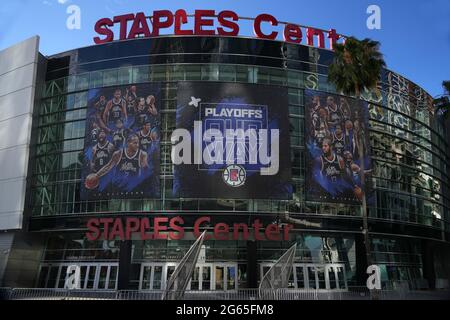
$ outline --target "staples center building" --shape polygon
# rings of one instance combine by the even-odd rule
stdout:
[[[380,266],[382,283],[385,289],[405,280],[411,288],[448,288],[450,256],[449,137],[443,122],[433,112],[432,98],[423,89],[393,71],[383,70],[379,90],[364,93],[361,100],[339,95],[326,78],[335,53],[323,41],[330,37],[331,45],[340,39],[334,32],[281,23],[268,14],[254,18],[256,37],[239,37],[237,18],[232,12],[219,13],[216,23],[224,28],[213,30],[205,21],[207,14],[195,13],[195,31],[182,26],[187,16],[177,11],[173,22],[161,12],[153,14],[161,29],[175,24],[174,35],[149,34],[141,14],[98,21],[96,44],[51,56],[40,55],[38,36],[0,52],[0,200],[0,287],[64,288],[67,266],[75,265],[81,268],[81,287],[85,289],[160,290],[201,232],[208,231],[189,290],[234,290],[257,287],[265,271],[295,243],[297,247],[290,287],[341,290],[365,284],[368,263]],[[133,24],[130,34],[111,30],[116,22]],[[279,34],[257,28],[263,24]],[[364,233],[368,229],[367,247]]]

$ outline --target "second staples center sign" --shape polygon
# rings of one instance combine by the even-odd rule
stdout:
[[[173,192],[175,197],[200,198],[270,199],[289,199],[292,195],[290,158],[289,153],[289,132],[287,90],[281,87],[241,84],[201,82],[181,82],[178,87],[178,104],[176,118],[176,129],[172,136],[172,161],[175,166]]]

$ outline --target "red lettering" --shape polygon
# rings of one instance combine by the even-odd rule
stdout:
[[[126,40],[127,38],[128,25],[128,21],[132,21],[135,17],[134,14],[125,14],[127,15],[122,15],[114,17],[114,23],[119,23],[120,25],[120,40]]]
[[[203,30],[203,27],[208,26],[214,26],[214,20],[212,19],[204,19],[207,17],[214,17],[215,15],[215,11],[213,10],[196,10],[195,13],[195,34],[198,35],[215,35],[215,30]]]
[[[108,238],[109,240],[113,240],[117,237],[119,237],[120,240],[125,240],[125,238],[122,221],[120,220],[122,219],[119,218],[115,219],[111,232]],[[105,238],[106,240],[106,237]]]
[[[214,236],[216,240],[228,240],[229,228],[229,227],[227,224],[223,223],[219,223],[215,225],[214,230]]]
[[[339,34],[337,34],[335,29],[331,29],[328,33],[328,37],[330,40],[330,49],[333,50],[334,50],[335,45],[337,42],[341,37]]]
[[[160,30],[164,28],[168,28],[172,26],[174,22],[174,18],[172,12],[168,10],[162,10],[158,11],[154,11],[153,18],[153,30],[152,35],[155,36],[159,36],[160,34]],[[162,18],[166,18],[163,21]]]
[[[94,37],[93,41],[94,40],[95,44],[102,44],[113,41],[114,39],[114,32],[110,29],[107,27],[111,27],[114,25],[112,20],[108,18],[105,18],[98,20],[96,24],[95,25],[95,32],[98,34],[107,36],[103,40],[99,37]]]
[[[153,239],[153,235],[152,234],[148,234],[146,231],[150,230],[150,222],[148,218],[143,218],[141,221],[141,229],[140,227],[141,235],[141,240],[149,240]]]
[[[278,225],[274,224],[271,224],[267,226],[265,232],[266,239],[272,241],[279,241],[280,239],[280,229]]]
[[[260,241],[264,239],[259,235],[260,229],[263,226],[260,221],[259,219],[256,219],[252,226],[254,227],[254,233],[255,239],[256,241]]]
[[[159,233],[162,231],[166,231],[168,230],[167,226],[161,224],[167,224],[169,219],[167,218],[155,218],[154,221],[154,239],[167,239],[167,234],[163,234]]]
[[[202,233],[200,230],[200,228],[201,224],[208,223],[211,221],[210,217],[204,217],[197,219],[194,225],[194,235],[197,239],[198,238],[200,237]],[[206,240],[210,239],[210,236],[206,234],[205,239]]]
[[[239,32],[239,25],[233,21],[238,21],[239,19],[238,15],[235,12],[231,11],[223,11],[219,13],[218,19],[219,25],[223,26],[218,28],[218,34],[224,36],[237,36]],[[232,30],[230,31],[225,31],[222,27],[228,28]],[[227,19],[231,19],[232,21],[231,21]]]
[[[239,224],[234,224],[233,236],[233,240],[239,240],[239,230],[242,226],[243,231],[242,234],[242,240],[246,241],[249,237],[249,234],[248,225],[247,225],[243,223]]]
[[[140,230],[140,220],[136,218],[128,218],[126,221],[126,239],[124,240],[131,240],[132,238],[132,234]]]
[[[324,33],[320,30],[313,28],[308,28],[307,31],[307,45],[312,46],[314,46],[314,37],[317,36],[318,38],[318,47],[321,48],[325,48],[324,35]]]
[[[255,18],[254,25],[254,31],[255,35],[259,38],[268,39],[272,40],[276,38],[278,34],[279,33],[274,31],[268,35],[265,35],[261,30],[261,23],[264,22],[268,22],[273,26],[277,26],[278,22],[276,18],[269,14],[260,14]]]
[[[90,219],[87,224],[87,227],[88,231],[86,234],[87,239],[90,241],[95,241],[99,239],[101,235],[101,233],[99,227],[100,223],[98,219]]]
[[[302,39],[302,32],[299,26],[291,24],[287,24],[284,30],[284,40],[288,42],[295,43],[301,43]]]
[[[179,217],[176,217],[170,220],[170,228],[176,232],[171,232],[169,233],[169,237],[173,240],[180,240],[184,238],[184,228],[179,225],[181,225],[185,224],[183,218]]]
[[[164,217],[157,217],[153,219],[154,225],[154,233],[147,233],[151,227],[149,218],[127,218],[123,224],[121,218],[114,219],[110,218],[92,219],[88,220],[86,236],[89,241],[95,241],[100,239],[102,235],[101,227],[104,228],[103,236],[105,240],[112,240],[119,238],[122,240],[131,240],[134,232],[141,232],[141,240],[166,239],[180,240],[184,238],[185,233],[184,224],[184,219],[178,216],[171,219]],[[264,235],[260,234],[264,224],[257,218],[252,225],[254,232],[254,240],[259,241],[266,239],[272,241],[280,241],[283,233],[283,241],[289,241],[289,232],[295,227],[291,224],[281,227],[275,224],[268,224],[264,231]],[[225,241],[230,239],[230,226],[225,223],[219,223],[214,226],[213,231],[214,238],[219,241]],[[233,226],[233,240],[240,240],[240,232],[242,229],[242,240],[249,240],[249,226],[244,223],[235,223]],[[194,235],[196,238],[200,237],[203,228],[210,227],[211,217],[201,217],[194,222]],[[212,235],[206,235],[205,240],[209,240]]]
[[[284,239],[282,240],[287,241],[289,240],[289,233],[291,229],[293,229],[294,226],[290,224],[284,226]]]
[[[110,218],[103,218],[101,219],[100,220],[100,224],[103,224],[104,232],[104,238],[106,241],[109,237],[109,224],[113,223],[114,221],[114,219]]]
[[[175,24],[174,31],[175,35],[193,35],[193,30],[181,30],[181,26],[182,24],[186,24],[188,21],[187,14],[185,10],[181,9],[179,10],[177,10],[175,14]]]
[[[135,18],[129,34],[127,39],[133,39],[137,36],[142,34],[146,37],[150,37],[151,35],[147,21],[147,19],[144,13],[141,12],[137,14]]]

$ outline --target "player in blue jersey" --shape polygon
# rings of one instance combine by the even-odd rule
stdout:
[[[117,167],[116,175],[120,176],[124,179],[127,179],[140,176],[143,170],[145,170],[149,168],[147,152],[141,150],[139,146],[139,137],[135,134],[130,134],[127,138],[127,146],[123,149],[114,152],[109,163],[95,173],[90,175],[86,179],[86,186],[89,190],[89,186],[98,186],[98,180],[109,172],[114,168]]]
[[[122,92],[120,89],[116,89],[118,90],[115,90],[113,99],[110,100],[107,105],[104,113],[103,118],[105,124],[109,124],[110,121],[114,123],[119,119],[126,121],[126,120],[128,116],[127,112],[126,103],[122,96]]]

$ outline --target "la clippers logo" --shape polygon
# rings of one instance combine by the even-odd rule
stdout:
[[[244,185],[246,180],[246,172],[244,168],[238,165],[230,165],[224,170],[223,175],[223,179],[226,184],[233,187],[239,187]]]

